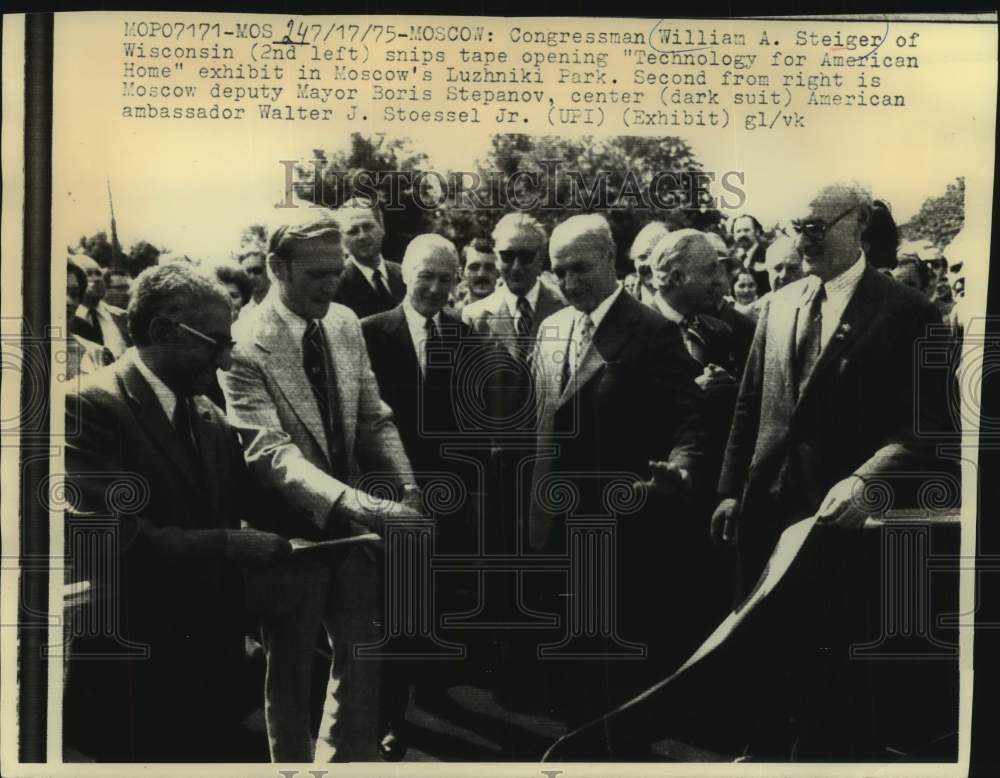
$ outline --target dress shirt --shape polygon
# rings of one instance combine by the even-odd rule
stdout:
[[[137,349],[128,349],[134,359],[134,363],[142,376],[150,386],[161,405],[169,421],[173,424],[174,414],[177,402],[177,398],[174,392],[161,381],[142,359]]]
[[[128,347],[118,325],[112,317],[108,306],[102,299],[94,310],[100,327],[105,347],[109,350],[116,359],[120,357]],[[77,317],[90,321],[90,309],[81,304],[76,311]]]
[[[277,314],[289,329],[294,341],[298,344],[301,344],[309,322],[289,309],[280,298],[280,296],[276,296],[274,307]],[[302,357],[301,346],[299,356]]]
[[[841,318],[860,281],[866,267],[866,259],[863,250],[857,261],[849,268],[834,278],[825,283],[826,299],[821,303],[822,321],[820,341],[821,349],[825,347],[839,326]],[[807,309],[809,300],[820,285],[819,280],[815,278],[810,280],[812,292],[806,298],[804,304]]]
[[[387,291],[391,292],[389,285],[389,278],[388,269],[384,258],[380,255],[378,261],[377,267],[372,268],[361,263],[352,256],[348,257],[349,261],[357,267],[362,273],[373,290],[378,291],[375,286],[374,279],[374,274],[376,269],[378,270]]]
[[[409,298],[405,298],[402,304],[404,314],[416,354],[422,375],[426,373],[426,354],[425,341],[427,336],[426,329],[427,317],[420,313],[411,305]],[[441,332],[441,316],[439,312],[432,317],[440,335]]]
[[[519,298],[506,286],[499,287],[503,298],[507,305],[509,311],[512,318],[517,318],[518,314],[517,302]],[[537,306],[541,285],[540,281],[537,279],[532,288],[524,295],[531,307],[533,317],[537,311]]]

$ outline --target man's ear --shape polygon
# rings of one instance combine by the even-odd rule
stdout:
[[[148,326],[148,330],[149,342],[154,345],[160,345],[168,341],[172,336],[174,326],[171,321],[163,317],[159,316],[152,319]]]

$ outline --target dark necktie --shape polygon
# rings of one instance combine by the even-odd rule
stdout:
[[[807,306],[800,310],[800,320],[797,333],[796,350],[797,379],[796,384],[799,397],[822,351],[821,333],[822,329],[822,304],[826,298],[825,286],[820,285]]]
[[[531,305],[525,296],[518,296],[516,305],[517,315],[515,327],[518,338],[518,353],[521,358],[526,360],[530,357],[532,349],[532,344],[529,338],[533,322]]]
[[[173,414],[173,424],[181,447],[195,466],[196,471],[200,472],[200,459],[194,434],[191,416],[190,402],[189,398],[178,397]]]
[[[431,355],[433,351],[440,350],[441,336],[439,331],[434,321],[433,317],[426,317],[425,323],[424,362],[424,367],[425,379],[430,371],[432,363],[432,359]]]
[[[104,341],[102,329],[95,309],[90,308],[87,312],[87,319],[92,326],[94,331],[94,342],[104,346]]]
[[[303,367],[311,386],[324,426],[327,436],[331,434],[330,422],[329,383],[327,371],[325,351],[326,345],[322,330],[317,320],[311,320],[307,326],[302,342]]]
[[[373,273],[373,283],[376,294],[380,301],[387,309],[394,307],[395,303],[394,299],[390,293],[383,280],[380,270],[376,268]]]

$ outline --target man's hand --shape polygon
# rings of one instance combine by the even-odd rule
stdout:
[[[378,498],[365,492],[348,488],[334,506],[334,514],[361,525],[371,531],[384,536],[386,521],[413,520],[424,518],[424,513],[406,504]]]
[[[642,482],[636,482],[635,487],[638,490],[665,496],[691,493],[692,481],[690,474],[686,469],[671,462],[650,461],[649,465],[652,476],[649,480]]]
[[[738,540],[739,528],[739,502],[733,498],[725,498],[719,504],[713,514],[710,524],[710,534],[713,542],[717,545],[734,546]]]
[[[279,562],[291,553],[292,547],[288,540],[274,533],[249,528],[237,530],[226,530],[224,556],[228,560],[245,567],[255,568],[271,566]]]
[[[817,523],[840,527],[849,530],[860,529],[868,516],[868,512],[860,508],[859,504],[864,488],[864,481],[859,476],[853,475],[840,481],[831,488],[822,502],[819,510],[816,515]]]
[[[736,378],[725,369],[713,364],[707,364],[702,374],[695,378],[695,383],[704,391],[712,391],[724,388],[734,387],[738,385]]]

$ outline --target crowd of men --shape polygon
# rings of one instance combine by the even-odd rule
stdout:
[[[68,258],[66,375],[80,382],[67,399],[66,469],[74,501],[69,524],[109,513],[109,482],[125,473],[139,477],[145,499],[114,513],[116,538],[104,567],[116,571],[107,597],[117,617],[114,633],[76,636],[66,684],[66,743],[89,757],[111,761],[192,761],[240,759],[240,707],[249,696],[263,705],[271,760],[281,762],[396,760],[406,754],[405,717],[410,688],[427,669],[418,662],[383,661],[366,647],[380,644],[398,603],[383,591],[390,527],[431,523],[434,554],[482,549],[516,557],[565,555],[575,519],[611,518],[614,625],[605,658],[542,660],[517,629],[503,635],[495,698],[514,707],[531,693],[546,698],[546,712],[572,727],[594,719],[670,673],[757,580],[781,531],[804,516],[855,533],[867,516],[857,497],[870,480],[939,467],[931,443],[917,434],[917,423],[947,424],[947,387],[917,362],[915,346],[943,316],[924,260],[883,269],[868,258],[879,204],[855,184],[823,187],[768,246],[753,216],[733,218],[730,238],[653,221],[640,231],[630,249],[635,272],[619,280],[612,229],[601,214],[573,215],[550,231],[527,213],[511,213],[460,250],[440,234],[417,235],[398,264],[382,257],[383,220],[376,204],[357,200],[272,232],[266,252],[249,252],[210,274],[186,261],[159,264],[131,279],[80,254]],[[523,575],[510,609],[571,619],[564,575]],[[476,610],[476,595],[440,576],[432,604],[435,616]],[[331,658],[319,726],[312,711],[318,632],[325,630]],[[239,670],[248,635],[258,642],[267,666],[262,688],[249,688]],[[836,753],[800,710],[796,743],[798,758]],[[640,759],[657,733],[653,725],[607,747],[608,756]],[[457,504],[442,508],[427,495],[444,475],[463,484]],[[148,647],[142,660],[121,660],[122,642]],[[640,647],[644,661],[620,661],[631,647]]]

